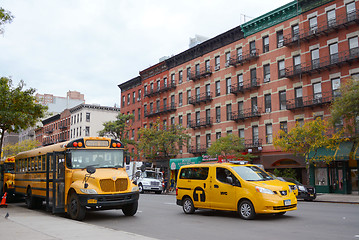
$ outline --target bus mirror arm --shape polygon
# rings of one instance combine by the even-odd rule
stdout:
[[[88,178],[95,178],[90,176],[96,172],[96,168],[93,166],[91,165],[86,167],[87,175],[86,173],[83,181],[84,185],[84,188],[87,188],[88,187],[88,183],[86,182],[90,179]]]

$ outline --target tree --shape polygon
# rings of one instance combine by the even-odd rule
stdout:
[[[329,136],[331,126],[328,121],[324,121],[319,117],[314,120],[306,122],[303,126],[297,125],[287,133],[282,130],[279,131],[279,135],[274,137],[273,143],[276,148],[279,148],[283,151],[303,155],[308,162],[308,156],[310,152],[313,152],[314,154],[311,160],[322,160],[328,162],[334,160],[334,156],[324,156],[318,155],[318,149],[324,147],[324,148],[333,149],[337,148],[340,142],[344,141],[345,139],[341,137],[343,133],[340,131]]]
[[[31,88],[27,89],[23,89],[25,85],[21,80],[17,87],[12,87],[12,81],[10,78],[2,77],[0,79],[0,152],[2,151],[2,147],[5,131],[13,132],[17,132],[21,129],[25,129],[31,126],[34,126],[39,119],[43,117],[47,107],[40,104],[35,103],[35,97],[32,95],[35,93],[35,89]]]
[[[185,132],[185,129],[179,125],[174,125],[168,128],[160,127],[159,118],[151,127],[147,128],[141,128],[138,132],[139,138],[137,144],[136,144],[138,152],[148,160],[152,160],[156,159],[160,157],[165,159],[178,154],[179,152],[179,147],[185,145],[191,137]]]
[[[17,153],[33,149],[41,145],[40,144],[37,140],[26,140],[24,141],[13,144],[8,144],[3,147],[3,149],[4,157],[8,157],[16,155]]]
[[[3,25],[7,23],[11,23],[14,17],[10,14],[12,13],[0,7],[0,34],[4,34],[2,33],[4,32]]]
[[[331,106],[331,118],[333,124],[341,123],[344,119],[346,123],[346,129],[354,136],[355,131],[355,127],[357,127],[359,119],[358,120],[359,112],[359,81],[351,78],[345,84],[341,86],[340,91],[340,95],[335,98]]]
[[[218,156],[223,156],[227,158],[233,158],[249,160],[254,157],[253,156],[249,154],[244,155],[245,149],[244,140],[238,136],[231,134],[228,135],[220,138],[213,143],[207,150],[207,154],[213,157]]]

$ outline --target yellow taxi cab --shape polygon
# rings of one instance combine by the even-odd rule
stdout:
[[[186,214],[192,214],[198,208],[232,211],[237,211],[242,219],[253,219],[258,214],[274,214],[283,215],[288,211],[297,210],[297,201],[296,197],[288,184],[279,180],[273,178],[257,166],[240,162],[240,163],[197,164],[182,166],[179,171],[177,182],[176,195],[176,203],[181,206]]]
[[[267,172],[272,178],[277,179],[284,182],[288,184],[291,189],[296,197],[298,196],[298,188],[296,184],[291,182],[289,182],[285,180],[281,177],[278,177],[273,174],[274,173]]]

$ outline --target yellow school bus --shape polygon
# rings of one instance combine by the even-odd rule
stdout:
[[[14,183],[15,176],[14,172],[15,158],[13,157],[8,157],[8,158],[0,160],[0,192],[2,197],[5,192],[7,192],[7,199],[9,200],[15,198]]]
[[[86,211],[91,210],[121,209],[126,216],[133,216],[137,211],[139,195],[138,187],[130,181],[125,169],[125,161],[130,160],[126,156],[123,144],[117,140],[101,137],[87,137],[43,147],[20,153],[15,156],[15,193],[24,195],[28,208],[39,208],[45,201],[46,209],[55,213],[66,212],[72,219],[81,220],[85,217]]]

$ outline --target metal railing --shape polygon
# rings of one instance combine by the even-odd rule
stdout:
[[[202,118],[195,120],[193,120],[189,121],[189,126],[190,128],[194,128],[207,127],[212,126],[213,122],[213,118],[211,117],[205,117],[207,118]]]
[[[161,88],[151,89],[148,91],[144,93],[145,98],[146,97],[150,97],[154,95],[160,94],[160,93],[168,91],[176,88],[176,84],[175,82],[171,82],[171,83],[164,85],[166,84],[163,84],[159,87]]]
[[[157,107],[153,110],[147,111],[145,108],[144,115],[146,117],[150,117],[162,114],[163,113],[171,112],[176,111],[176,104],[171,104],[167,105],[164,105]]]
[[[257,107],[258,108],[251,108],[245,109],[242,111],[235,111],[231,113],[231,120],[238,121],[244,121],[245,119],[259,117],[261,116],[261,108]]]
[[[234,94],[243,93],[245,91],[250,90],[256,88],[258,88],[260,85],[260,79],[258,78],[255,78],[247,80],[245,82],[237,83],[232,85],[231,88],[230,92]]]
[[[289,110],[300,109],[298,108],[312,107],[319,106],[325,104],[331,103],[335,98],[336,97],[340,96],[339,92],[335,92],[329,91],[331,92],[315,93],[317,94],[301,97],[299,97],[292,99],[286,101],[286,108]]]
[[[208,67],[204,67],[200,68],[197,72],[196,69],[193,74],[191,70],[191,72],[189,78],[189,80],[195,81],[200,79],[211,75],[212,73],[212,67],[210,66],[206,66]]]
[[[237,54],[231,57],[229,61],[229,65],[235,66],[239,65],[243,65],[246,62],[248,62],[259,57],[259,49],[252,49],[247,51],[243,53],[241,54],[243,55],[237,55]]]
[[[199,104],[203,102],[207,102],[212,101],[212,93],[208,92],[206,92],[189,98],[188,103],[194,105]]]

